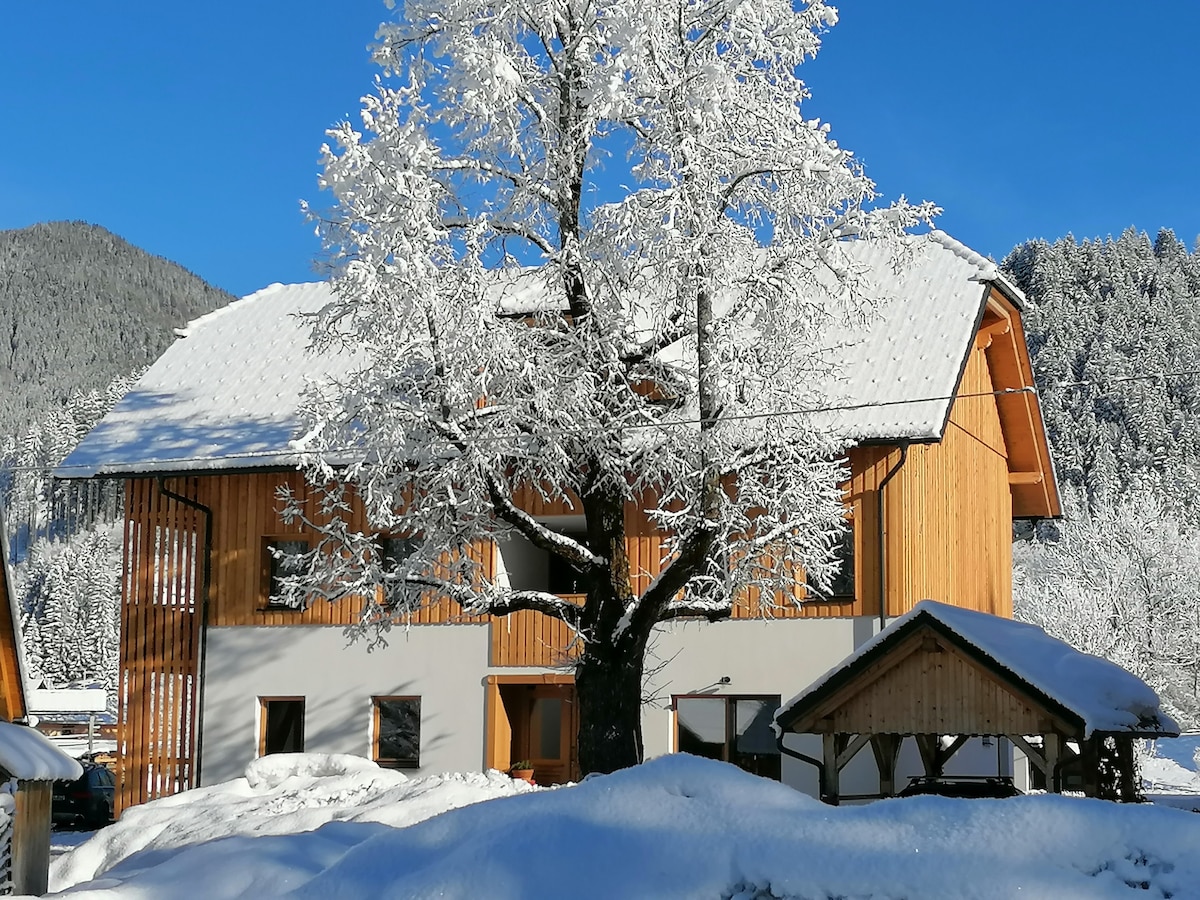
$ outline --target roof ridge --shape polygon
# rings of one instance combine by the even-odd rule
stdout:
[[[289,288],[305,288],[323,285],[328,287],[329,281],[285,283],[275,282],[251,293],[235,299],[220,307],[191,320],[183,327],[174,329],[175,336],[182,338],[189,337],[193,330],[225,315],[234,309],[242,309],[242,305]]]
[[[995,263],[940,229],[933,229],[928,234],[929,238],[942,247],[973,266],[980,270],[981,280],[994,281],[1000,278],[999,268]]]

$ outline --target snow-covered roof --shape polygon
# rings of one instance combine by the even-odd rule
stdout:
[[[302,433],[298,415],[299,401],[308,381],[349,373],[356,361],[347,353],[315,356],[308,351],[310,328],[295,314],[317,311],[333,297],[326,283],[268,287],[191,323],[131,391],[60,465],[59,477],[215,470],[294,465],[298,458],[288,443]],[[1019,295],[1003,282],[994,264],[939,231],[911,239],[912,257],[900,275],[893,254],[871,241],[847,243],[851,257],[865,270],[866,283],[878,285],[877,314],[858,329],[829,336],[845,378],[828,387],[825,405],[843,408],[819,415],[815,424],[847,435],[851,441],[940,439],[990,282],[998,283],[1019,304]],[[506,314],[519,314],[545,306],[538,300],[545,285],[534,271],[496,285],[497,309]]]
[[[1030,686],[1074,714],[1083,724],[1085,738],[1094,733],[1131,732],[1144,735],[1178,736],[1180,727],[1162,709],[1156,692],[1138,677],[1113,662],[1079,651],[1036,626],[931,600],[923,600],[782,706],[775,716],[779,727],[786,731],[800,707],[806,706],[834,680],[853,669],[863,659],[881,652],[879,648],[906,634],[921,620],[936,622],[964,644],[974,648],[1015,679]]]
[[[827,386],[824,406],[843,408],[813,416],[813,425],[845,435],[851,442],[940,439],[981,315],[989,283],[1001,284],[1008,295],[1020,301],[1001,280],[996,265],[942,232],[936,231],[910,240],[911,257],[898,274],[896,257],[885,245],[865,240],[846,244],[848,255],[864,269],[864,281],[877,291],[875,313],[862,329],[831,335],[831,344],[839,347],[834,358],[843,379]]]
[[[298,404],[309,380],[345,374],[354,368],[355,358],[342,352],[315,356],[309,349],[311,326],[298,315],[318,311],[333,299],[326,283],[272,285],[191,322],[132,389],[63,462],[57,473],[62,477],[87,477],[99,474],[171,472],[294,465],[297,458],[288,443],[299,434]]]
[[[48,739],[31,727],[4,722],[0,722],[0,768],[12,777],[22,780],[48,781],[53,780],[73,780],[79,777],[83,770],[79,763],[54,746]]]

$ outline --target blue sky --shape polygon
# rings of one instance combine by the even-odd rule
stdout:
[[[52,219],[82,219],[100,224],[148,250],[179,262],[216,285],[242,295],[274,281],[310,281],[319,245],[297,207],[302,197],[319,203],[317,153],[327,126],[355,112],[374,75],[366,47],[387,11],[379,0],[207,0],[203,5],[126,0],[119,3],[7,3],[0,36],[0,230]],[[1020,241],[1036,237],[1103,236],[1131,226],[1150,232],[1172,227],[1190,248],[1200,232],[1200,171],[1195,150],[1200,131],[1200,73],[1192,45],[1200,34],[1200,3],[1171,0],[1140,10],[1114,0],[1012,0],[1003,4],[955,0],[843,0],[840,22],[804,74],[814,95],[806,111],[833,123],[834,137],[858,154],[885,195],[934,200],[946,209],[939,225],[983,253],[999,258]]]

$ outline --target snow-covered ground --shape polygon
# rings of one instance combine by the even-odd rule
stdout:
[[[1178,810],[1045,795],[994,801],[966,801],[929,797],[884,801],[861,807],[831,808],[784,786],[711,761],[676,754],[569,788],[537,791],[496,773],[410,779],[349,757],[275,757],[252,764],[247,778],[144,805],[54,862],[51,886],[73,898],[304,898],[582,898],[823,898],[1200,897],[1200,816]]]
[[[1146,788],[1147,798],[1159,805],[1165,805],[1200,813],[1200,763],[1200,734],[1185,734],[1178,738],[1155,740],[1150,746],[1150,755],[1142,758],[1141,772]]]

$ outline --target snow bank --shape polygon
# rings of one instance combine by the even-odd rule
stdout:
[[[1197,897],[1200,880],[1200,816],[1169,809],[1046,795],[999,801],[968,801],[929,797],[885,801],[862,807],[829,808],[794,790],[713,761],[677,755],[574,786],[466,806],[404,828],[359,821],[335,821],[309,833],[226,839],[133,855],[106,872],[102,881],[80,886],[69,896],[80,898],[274,898],[484,898],[491,900],[537,900],[541,898],[737,898],[741,900],[842,898],[1044,898]],[[193,820],[207,814],[203,803],[176,803],[173,810],[180,827],[194,830]],[[410,818],[404,809],[422,798],[396,796],[392,826]],[[435,778],[401,782],[409,789]],[[237,819],[225,814],[226,828]]]
[[[288,835],[308,832],[334,821],[378,822],[397,827],[409,825],[450,809],[487,799],[536,790],[497,772],[443,775],[414,779],[357,756],[322,754],[282,754],[256,760],[249,765],[244,778],[171,796],[126,810],[118,822],[98,832],[92,839],[51,862],[50,889],[58,892],[78,883],[91,880],[132,855],[148,853],[153,860],[170,855],[170,851],[229,836]]]

